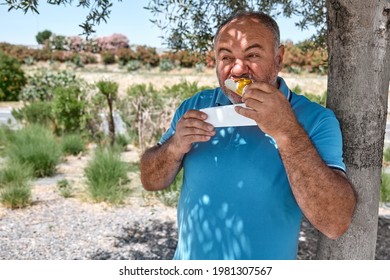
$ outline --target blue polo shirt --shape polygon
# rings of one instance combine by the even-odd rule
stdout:
[[[271,137],[265,134],[256,126],[216,128],[216,134],[210,141],[203,143],[194,143],[192,149],[185,156],[183,160],[184,175],[182,189],[178,205],[178,243],[174,259],[296,259],[302,213],[292,193],[288,179],[275,142]],[[278,78],[280,91],[286,96],[299,122],[305,130],[326,164],[345,171],[342,155],[342,139],[338,121],[332,111],[290,91],[282,78]],[[161,144],[168,140],[175,132],[176,123],[188,110],[205,108],[232,104],[219,88],[203,91],[184,101],[176,111],[170,127],[160,140]]]

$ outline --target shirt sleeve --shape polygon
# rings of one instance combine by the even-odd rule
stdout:
[[[339,123],[333,112],[329,111],[329,113],[326,117],[322,119],[312,132],[311,139],[319,154],[324,161],[329,167],[342,170],[344,172],[346,172],[346,168],[345,164],[343,160],[343,148],[342,135]]]
[[[159,141],[158,144],[161,145],[171,138],[175,133],[176,129],[176,125],[177,123],[185,113],[187,111],[183,108],[185,107],[185,102],[184,101],[176,111],[172,120],[170,126],[167,130],[162,136]]]

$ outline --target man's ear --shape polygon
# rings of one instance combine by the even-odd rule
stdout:
[[[285,48],[284,50],[284,45],[281,44],[278,49],[277,51],[276,58],[277,68],[278,66],[279,71],[282,69],[283,65],[284,52]]]

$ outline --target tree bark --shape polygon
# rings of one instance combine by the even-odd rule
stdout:
[[[347,175],[354,186],[358,197],[358,204],[349,230],[339,240],[333,241],[320,234],[317,251],[317,259],[374,259],[377,233],[379,200],[386,119],[390,72],[390,0],[326,0],[328,15],[328,40],[329,62],[328,91],[327,107],[334,111],[340,122],[343,135],[344,157],[347,168]]]

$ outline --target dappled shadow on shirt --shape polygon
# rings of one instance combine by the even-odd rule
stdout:
[[[159,220],[151,220],[147,225],[137,222],[122,228],[122,233],[118,236],[116,236],[112,248],[108,250],[97,249],[90,258],[94,260],[168,260],[173,258],[177,243],[177,228],[173,222],[166,222]],[[315,259],[315,255],[317,246],[318,235],[318,231],[304,218],[302,222],[299,244],[298,255],[297,259],[304,260],[308,260]],[[375,259],[390,260],[390,220],[383,217],[379,217],[378,226],[378,233],[376,253]]]

